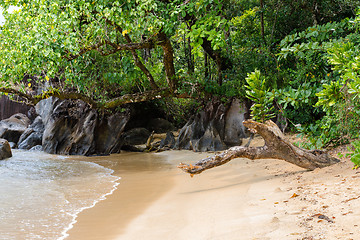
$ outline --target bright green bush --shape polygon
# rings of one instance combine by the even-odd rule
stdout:
[[[255,103],[251,107],[251,114],[252,118],[256,121],[264,122],[274,117],[275,117],[273,104],[274,96],[273,94],[266,85],[266,81],[265,77],[261,74],[259,70],[255,70],[254,72],[250,73],[246,79],[247,84],[246,89],[247,87],[246,96]]]

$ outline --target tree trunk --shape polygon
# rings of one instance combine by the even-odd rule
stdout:
[[[160,44],[164,52],[164,57],[163,59],[164,67],[166,75],[166,79],[168,83],[168,85],[171,91],[175,91],[177,86],[177,80],[175,75],[175,71],[173,55],[174,54],[172,46],[170,41],[166,34],[162,32],[158,33],[158,38],[161,43]]]
[[[222,75],[223,71],[224,71],[231,68],[232,66],[232,64],[231,59],[228,58],[223,56],[223,54],[218,50],[213,50],[211,43],[208,39],[204,38],[203,37],[203,42],[202,46],[204,50],[208,55],[209,57],[215,61],[217,68],[218,75],[218,79],[217,81],[220,86],[222,85]]]
[[[281,159],[306,169],[313,170],[317,168],[322,168],[339,162],[339,160],[330,156],[325,152],[320,150],[312,150],[312,151],[300,148],[290,143],[285,137],[275,123],[269,120],[265,124],[253,121],[254,120],[247,120],[243,122],[244,126],[255,132],[259,133],[265,139],[265,145],[261,147],[245,147],[239,146],[233,147],[217,155],[201,160],[194,165],[181,163],[178,167],[192,176],[195,174],[199,174],[205,170],[222,165],[235,158],[247,158],[252,160],[257,159]]]

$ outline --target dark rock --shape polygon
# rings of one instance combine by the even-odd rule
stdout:
[[[200,152],[209,151],[218,151],[223,150],[227,148],[226,144],[223,142],[216,128],[209,126],[206,130],[203,136],[197,141],[193,147],[196,151],[202,151]]]
[[[150,131],[144,128],[135,128],[125,132],[121,135],[121,139],[123,139],[124,143],[124,145],[136,145],[145,144],[151,133]]]
[[[122,145],[122,150],[132,152],[144,152],[145,150],[145,148],[143,148],[136,146],[128,145],[124,145],[123,147]]]
[[[90,108],[89,105],[80,100],[60,100],[56,98],[50,98],[39,102],[36,106],[36,110],[42,120],[45,129],[43,134],[42,141],[43,151],[50,153],[76,155],[95,155],[93,154],[104,155],[120,152],[123,142],[120,138],[125,126],[129,120],[129,113],[118,113],[110,115],[99,115],[96,110]],[[34,121],[33,128],[35,132],[42,128],[40,122],[36,125]],[[30,137],[32,133],[27,136]]]
[[[198,151],[219,151],[227,149],[228,147],[241,144],[241,138],[247,137],[246,136],[245,128],[242,123],[248,113],[248,111],[245,104],[241,104],[238,100],[234,100],[231,105],[227,108],[218,101],[213,101],[208,103],[204,110],[199,113],[189,120],[186,124],[180,131],[179,136],[176,141],[175,148]]]
[[[94,135],[94,131],[97,121],[97,112],[93,110],[85,103],[79,100],[74,101],[72,100],[65,100],[63,101],[55,100],[53,106],[53,107],[45,105],[45,108],[40,110],[39,113],[45,124],[45,128],[42,141],[43,150],[48,153],[56,154],[87,155],[93,153],[95,149]],[[53,109],[51,114],[47,115],[50,111],[51,108]]]
[[[221,141],[224,139],[225,111],[225,106],[218,101],[212,101],[207,104],[204,111],[202,111],[193,118],[189,120],[187,124],[180,130],[179,136],[176,143],[175,148],[182,149],[198,151],[218,151],[226,149],[226,144]]]
[[[29,149],[37,145],[41,145],[42,143],[42,139],[45,127],[40,116],[38,116],[25,132],[21,135],[19,140],[18,143],[18,148],[21,149]]]
[[[149,124],[150,120],[159,118],[164,119],[166,115],[166,114],[158,104],[156,104],[156,101],[147,101],[149,102],[145,102],[130,104],[128,107],[128,109],[130,116],[129,122],[126,125],[126,129],[125,127],[124,131],[127,131],[134,128],[146,128],[150,131],[152,132],[153,130],[151,126],[149,126]]]
[[[34,129],[33,129],[29,127],[29,128],[26,129],[22,134],[19,139],[18,144],[20,144],[30,136],[30,133],[31,135],[34,131]]]
[[[20,149],[24,149],[28,150],[37,145],[41,145],[42,143],[42,138],[43,134],[40,132],[32,132],[26,139],[18,144],[18,148]]]
[[[162,139],[160,143],[160,148],[173,148],[175,145],[176,140],[175,139],[174,134],[171,132],[167,132],[165,139]]]
[[[60,100],[56,98],[52,97],[49,98],[41,101],[35,106],[36,113],[41,117],[43,124],[45,124],[46,125],[49,119],[50,118],[55,106],[58,104],[59,104]]]
[[[28,150],[34,152],[37,151],[35,152],[43,151],[43,149],[41,145],[37,145]]]
[[[43,133],[45,129],[45,127],[41,117],[39,116],[37,117],[36,117],[32,124],[28,127],[34,130],[36,132],[41,132]]]
[[[118,113],[114,114],[102,119],[96,127],[94,137],[95,135],[95,154],[104,154],[119,153],[123,144],[123,141],[121,141],[121,136],[127,123],[128,123],[130,117],[128,113]]]
[[[26,130],[30,123],[30,119],[24,114],[20,113],[14,115],[9,118],[0,121],[0,138],[3,138],[11,142],[17,143],[20,137]]]
[[[147,129],[151,130],[149,131],[153,131],[156,133],[166,133],[164,132],[174,131],[175,129],[174,125],[168,121],[164,119],[160,118],[156,118],[150,120],[147,125]]]
[[[12,154],[10,146],[8,141],[4,139],[0,139],[0,160],[1,160],[12,157]]]

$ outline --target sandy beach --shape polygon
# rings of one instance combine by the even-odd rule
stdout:
[[[100,239],[104,240],[171,239],[177,240],[202,239],[212,240],[255,239],[360,239],[360,207],[359,181],[360,172],[352,169],[352,164],[347,158],[338,164],[327,168],[307,171],[283,161],[269,159],[252,161],[245,159],[236,159],[225,165],[204,172],[191,178],[175,167],[180,162],[192,163],[209,155],[211,153],[198,153],[183,151],[169,151],[169,152],[145,154],[139,153],[126,153],[120,156],[116,155],[110,160],[103,161],[100,157],[93,161],[116,170],[114,174],[122,177],[117,190],[105,200],[98,203],[94,208],[88,209],[80,213],[74,228],[70,230],[68,239],[85,240]]]

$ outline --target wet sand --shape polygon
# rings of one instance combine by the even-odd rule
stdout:
[[[98,203],[94,208],[86,210],[79,215],[78,221],[69,232],[69,239],[135,240],[139,239],[210,240],[222,239],[226,240],[261,239],[357,239],[359,227],[355,223],[360,221],[360,215],[357,210],[360,205],[360,198],[356,195],[359,191],[356,171],[352,170],[348,159],[334,166],[309,172],[280,160],[258,160],[236,159],[222,166],[204,172],[191,178],[175,167],[180,162],[192,163],[211,154],[182,151],[171,151],[155,154],[141,154],[127,153],[121,156],[116,156],[109,160],[98,160],[94,161],[115,170],[115,174],[122,177],[117,190],[105,200]]]
[[[80,213],[74,226],[68,233],[70,235],[65,239],[83,240],[110,239],[114,239],[122,233],[130,222],[137,216],[141,215],[144,210],[153,202],[160,197],[173,186],[173,177],[169,171],[170,165],[166,162],[164,157],[155,157],[151,154],[127,153],[103,157],[92,157],[84,160],[92,161],[99,164],[114,170],[114,175],[121,177],[119,184],[113,194],[106,197],[106,200],[100,201],[94,208],[88,209]],[[79,157],[82,161],[84,158]]]

